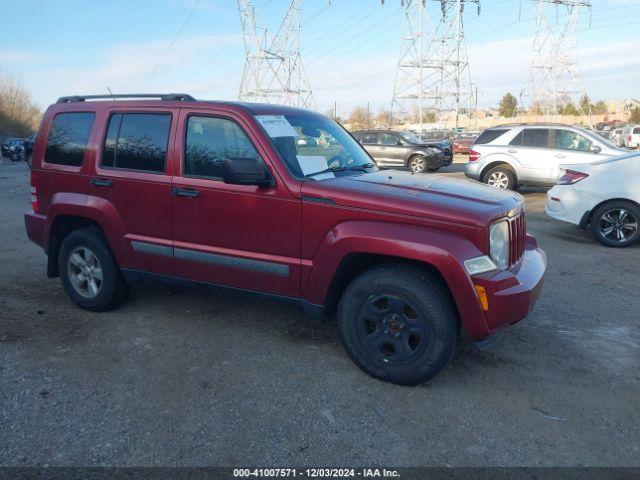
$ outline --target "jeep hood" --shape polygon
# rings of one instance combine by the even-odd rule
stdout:
[[[314,182],[305,182],[302,187],[302,195],[330,201],[340,206],[418,217],[472,226],[485,227],[490,221],[503,215],[515,208],[521,208],[523,204],[522,196],[514,192],[501,190],[468,180],[450,178],[439,175],[412,174],[408,172],[388,170],[357,175],[346,176]]]

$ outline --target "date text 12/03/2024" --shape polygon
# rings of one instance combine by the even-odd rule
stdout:
[[[305,469],[283,468],[258,468],[254,469],[233,469],[233,476],[237,478],[269,478],[288,477],[327,478],[355,478],[359,477],[366,478],[396,478],[400,476],[399,471],[390,469],[368,468],[357,469],[349,468],[344,469],[334,468],[309,468]]]

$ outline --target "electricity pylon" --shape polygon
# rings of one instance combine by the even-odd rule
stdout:
[[[591,2],[582,0],[533,0],[536,4],[536,32],[533,45],[534,55],[531,64],[529,77],[520,94],[520,107],[521,113],[527,106],[536,112],[555,119],[561,110],[565,110],[567,106],[572,105],[578,114],[590,124],[591,108],[583,109],[579,101],[586,92],[580,78],[578,55],[578,27],[581,8],[591,8]],[[565,11],[566,19],[559,15]],[[555,18],[551,17],[550,13],[555,14]]]
[[[402,4],[405,8],[405,18],[392,102],[392,114],[396,120],[405,121],[410,118],[416,116],[421,127],[427,117],[432,121],[437,120],[446,121],[445,116],[454,113],[455,127],[459,127],[459,116],[472,103],[473,93],[463,26],[463,17],[465,4],[475,4],[479,13],[481,0],[402,0]],[[427,4],[440,4],[433,21],[427,13]]]
[[[271,37],[267,28],[260,24],[252,0],[237,0],[243,33],[246,59],[240,83],[239,100],[244,101],[271,103],[277,103],[305,108],[316,109],[315,101],[301,59],[299,45],[301,26],[301,0],[291,0],[288,9],[276,34]]]

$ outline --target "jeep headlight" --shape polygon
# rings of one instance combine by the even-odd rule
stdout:
[[[489,236],[490,250],[490,255],[493,260],[500,269],[504,269],[508,267],[509,257],[509,222],[506,220],[501,220],[491,224]]]

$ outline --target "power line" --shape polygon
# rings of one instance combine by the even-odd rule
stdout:
[[[149,73],[143,82],[142,87],[144,88],[150,79],[156,71],[181,34],[194,12],[200,1],[201,0],[195,0],[189,12],[185,18],[183,22],[178,31],[157,62],[153,68]]]

